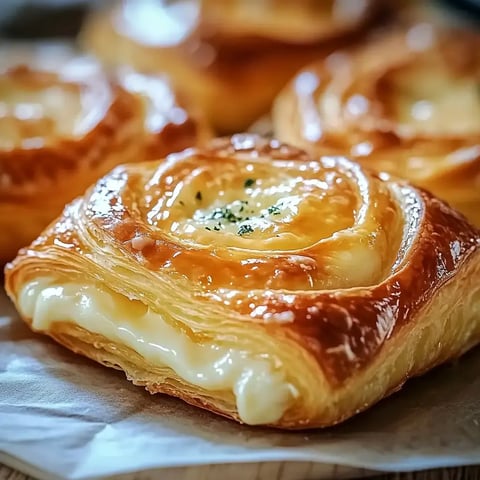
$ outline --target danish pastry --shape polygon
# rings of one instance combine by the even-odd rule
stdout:
[[[214,128],[221,133],[232,133],[246,130],[255,120],[270,109],[273,100],[280,90],[299,68],[332,50],[333,46],[320,40],[300,45],[290,42],[294,32],[287,33],[281,41],[261,39],[257,38],[275,36],[277,20],[272,20],[275,25],[262,25],[267,15],[257,16],[251,26],[254,30],[259,22],[267,32],[259,31],[256,39],[245,38],[244,33],[250,36],[250,32],[239,31],[240,24],[251,30],[243,20],[243,16],[252,14],[251,9],[272,10],[267,18],[276,19],[276,8],[266,6],[263,2],[216,2],[204,4],[198,0],[168,2],[164,1],[140,1],[123,0],[111,10],[95,13],[87,23],[81,36],[83,45],[108,65],[127,64],[140,71],[151,72],[166,72],[171,78],[175,87],[189,95],[196,100]],[[303,2],[281,3],[279,23],[283,24],[289,10],[302,11],[301,18],[305,16]],[[320,35],[328,22],[324,22],[318,34],[308,33],[308,37]],[[357,12],[362,19],[371,8]],[[370,5],[371,1],[350,3]],[[322,6],[317,15],[322,16],[325,12]],[[297,34],[299,28],[290,24]],[[329,22],[329,26],[333,28],[335,22]],[[236,15],[230,15],[232,8]],[[360,20],[353,20],[356,26]]]
[[[6,290],[30,328],[49,335],[73,351],[125,372],[130,380],[154,393],[165,393],[246,424],[296,428],[328,426],[346,419],[401,387],[406,380],[459,355],[480,341],[480,233],[454,210],[421,189],[371,173],[342,157],[312,157],[292,147],[247,134],[216,140],[204,148],[171,155],[164,161],[118,167],[65,209],[61,217],[49,227],[6,268]]]
[[[120,163],[160,158],[173,151],[181,150],[200,141],[203,134],[202,127],[176,100],[172,90],[164,78],[137,74],[129,71],[119,72],[115,81],[108,79],[92,61],[84,60],[70,61],[58,71],[35,70],[25,66],[13,67],[0,74],[0,228],[3,233],[0,239],[0,261],[12,260],[19,248],[31,242],[51,220],[60,214],[64,206],[99,178]]]
[[[480,96],[478,85],[480,74],[480,35],[472,32],[446,30],[424,22],[402,31],[396,31],[359,48],[337,53],[304,69],[279,96],[273,108],[274,133],[279,139],[300,146],[312,152],[348,152],[362,164],[378,171],[383,170],[407,179],[431,191],[463,212],[472,221],[480,227]]]

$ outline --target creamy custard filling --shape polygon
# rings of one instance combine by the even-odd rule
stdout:
[[[24,286],[19,295],[19,308],[22,315],[31,319],[34,330],[48,331],[52,323],[65,321],[73,323],[93,333],[99,334],[111,341],[130,347],[152,365],[171,368],[182,380],[208,391],[229,391],[234,393],[238,413],[242,421],[248,424],[263,424],[279,421],[297,394],[296,388],[287,381],[281,367],[274,370],[271,362],[262,353],[262,358],[255,358],[246,352],[216,345],[195,343],[186,335],[165,322],[161,315],[152,311],[140,301],[132,301],[117,293],[100,289],[95,286],[70,283],[59,285],[46,278],[30,282]]]

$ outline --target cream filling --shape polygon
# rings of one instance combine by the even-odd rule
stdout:
[[[129,300],[122,295],[100,289],[92,285],[81,285],[73,283],[58,285],[46,277],[25,284],[18,297],[19,312],[24,316],[32,319],[33,329],[40,331],[48,331],[53,323],[61,321],[71,322],[93,333],[102,335],[109,340],[129,347],[154,366],[171,368],[182,380],[208,391],[230,391],[234,393],[238,413],[242,421],[248,424],[266,424],[278,421],[298,394],[294,386],[288,383],[280,365],[273,368],[273,362],[264,351],[259,359],[245,352],[212,344],[195,344],[188,336],[167,323],[160,314],[153,312],[141,302]]]

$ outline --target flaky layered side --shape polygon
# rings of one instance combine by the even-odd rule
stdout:
[[[120,163],[142,161],[152,158],[159,158],[197,143],[204,133],[196,121],[179,105],[167,80],[161,77],[141,75],[125,70],[108,79],[95,63],[85,59],[71,59],[51,71],[43,70],[41,64],[35,69],[23,66],[13,67],[2,72],[0,77],[0,228],[3,233],[0,240],[0,261],[12,260],[19,248],[28,244],[62,211],[65,204],[73,199],[104,174]]]
[[[106,365],[122,369],[134,383],[145,386],[151,393],[164,392],[244,423],[272,425],[283,428],[308,428],[335,424],[363,410],[398,388],[409,378],[456,357],[480,341],[480,232],[443,202],[407,184],[369,173],[343,157],[314,157],[292,147],[250,135],[215,140],[205,149],[193,149],[168,157],[166,161],[119,167],[65,209],[64,214],[6,268],[6,289],[24,319],[35,330],[49,335],[67,347]]]
[[[276,100],[273,111],[274,134],[280,139],[302,147],[311,152],[349,153],[358,161],[370,168],[395,174],[431,191],[465,213],[476,225],[480,225],[480,99],[478,93],[478,82],[480,75],[480,36],[474,32],[444,30],[424,22],[384,35],[379,35],[370,42],[349,50],[340,51],[307,67],[296,76]]]
[[[374,1],[361,2],[348,13],[334,5],[340,2],[320,2],[315,6],[307,2],[248,2],[203,2],[199,0],[190,0],[178,2],[143,2],[124,0],[108,11],[94,14],[86,24],[82,36],[84,46],[106,63],[111,65],[128,64],[141,71],[152,72],[166,72],[172,79],[174,85],[197,101],[215,129],[222,134],[244,131],[258,118],[269,110],[273,99],[298,69],[317,58],[322,57],[347,39],[342,36],[358,31],[376,10]],[[307,16],[310,20],[309,33],[299,25]],[[273,24],[266,24],[269,18]],[[335,37],[336,43],[330,42]]]

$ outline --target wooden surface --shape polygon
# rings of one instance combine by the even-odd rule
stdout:
[[[467,467],[416,472],[383,475],[368,476],[363,478],[379,480],[480,480],[480,466],[476,467]],[[181,476],[173,469],[169,469],[169,472],[163,471],[156,474],[137,474],[125,475],[114,477],[117,480],[163,480],[180,478],[184,478],[190,480],[208,480],[225,479],[224,472],[220,477],[215,467],[193,467],[184,470]],[[264,477],[266,472],[268,480],[279,480],[283,478],[298,480],[302,480],[302,474],[300,470],[280,468],[276,472],[270,471],[274,475],[269,476],[267,471],[261,472],[262,468],[259,464],[257,473],[250,474],[242,476],[244,480],[256,480]],[[37,480],[33,477],[30,477],[3,465],[0,465],[0,480]],[[338,471],[339,475],[338,478],[348,478],[346,471]],[[237,471],[242,471],[242,465],[238,465],[234,467]],[[310,472],[309,478],[314,478]],[[230,474],[227,478],[231,478]]]

